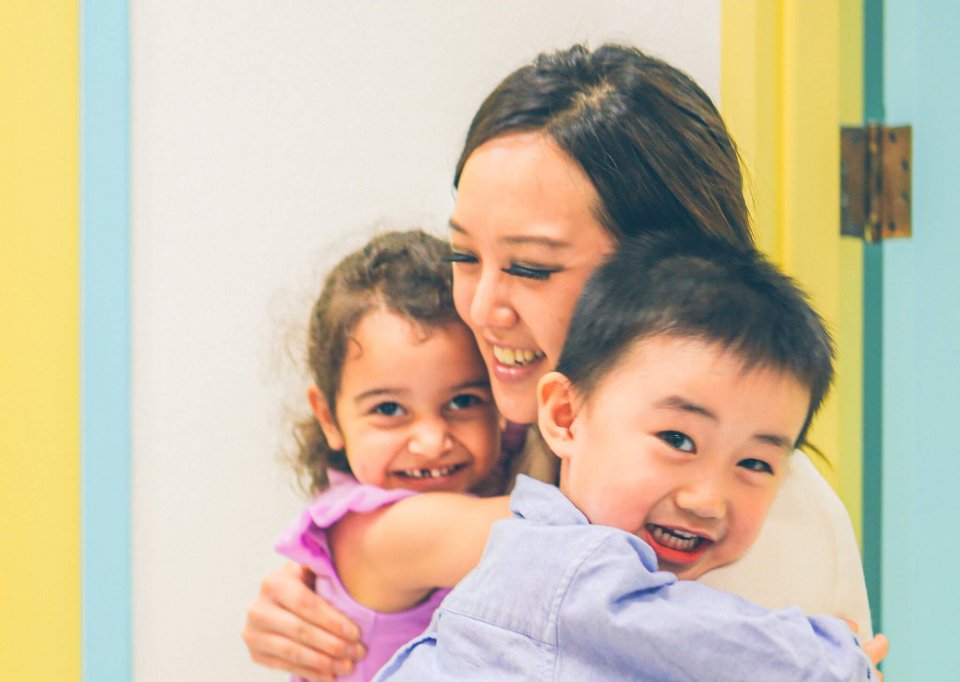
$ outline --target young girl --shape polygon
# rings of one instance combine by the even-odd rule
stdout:
[[[421,231],[382,234],[342,260],[329,274],[312,311],[309,338],[309,360],[314,382],[307,391],[314,417],[298,427],[300,473],[309,478],[316,498],[276,545],[279,552],[317,573],[316,591],[338,607],[361,627],[369,653],[344,680],[368,680],[404,642],[423,631],[446,591],[477,562],[492,520],[508,515],[505,497],[482,502],[459,495],[425,496],[424,503],[393,504],[425,491],[469,492],[498,492],[499,428],[486,370],[472,335],[454,311],[447,244]],[[464,529],[455,536],[440,531],[453,526]],[[438,524],[436,509],[443,509],[442,524]]]

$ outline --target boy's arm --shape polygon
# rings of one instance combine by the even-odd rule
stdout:
[[[434,588],[453,586],[479,562],[493,523],[510,516],[509,497],[480,498],[454,493],[425,493],[404,499],[371,513],[347,515],[331,528],[328,535],[335,565],[340,579],[352,597],[364,605],[379,611],[396,611],[408,608],[419,602]]]
[[[567,677],[587,679],[592,675],[615,676],[631,670],[642,672],[651,679],[711,679],[719,682],[749,679],[802,680],[806,682],[842,682],[872,679],[871,663],[844,622],[830,617],[806,617],[797,607],[776,611],[766,610],[736,596],[687,580],[665,585],[661,574],[652,574],[642,567],[636,546],[621,536],[606,542],[578,571],[565,595],[558,616],[558,666]]]

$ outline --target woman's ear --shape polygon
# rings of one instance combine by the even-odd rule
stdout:
[[[537,390],[538,406],[538,426],[543,439],[551,450],[562,459],[570,455],[570,446],[573,440],[572,426],[576,416],[576,393],[572,384],[566,376],[554,371],[546,374],[539,381]]]
[[[329,405],[325,397],[316,385],[310,385],[307,390],[308,399],[329,447],[336,452],[344,449],[344,442]]]

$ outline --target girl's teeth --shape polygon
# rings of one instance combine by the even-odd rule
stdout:
[[[398,472],[405,477],[417,479],[432,478],[438,478],[450,475],[460,468],[457,464],[453,466],[435,469],[411,469]]]
[[[514,349],[497,346],[493,346],[494,357],[501,363],[508,366],[523,366],[539,358],[544,357],[542,353],[529,350]]]

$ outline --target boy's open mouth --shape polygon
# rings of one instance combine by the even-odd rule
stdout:
[[[450,476],[468,466],[468,463],[461,463],[445,467],[398,470],[392,473],[399,478],[416,479],[435,479]]]
[[[687,531],[654,524],[646,524],[644,538],[652,547],[661,563],[677,564],[682,566],[692,564],[698,560],[714,541],[709,538]]]

